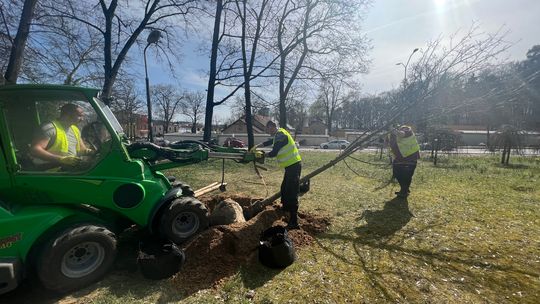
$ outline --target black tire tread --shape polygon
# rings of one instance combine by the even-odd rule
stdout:
[[[160,221],[160,231],[162,235],[169,239],[176,244],[180,244],[191,238],[191,237],[208,228],[209,224],[209,212],[205,205],[194,197],[187,196],[183,196],[176,199],[171,202],[161,216]],[[164,223],[168,218],[169,214],[171,214],[178,205],[182,205],[187,207],[202,216],[202,221],[200,217],[200,225],[198,230],[192,235],[188,237],[178,238],[172,236],[168,234],[165,227],[169,226]]]
[[[189,184],[186,184],[182,182],[175,182],[171,185],[174,187],[178,187],[182,189],[182,196],[186,196],[193,197],[194,193],[194,191]]]
[[[76,227],[71,227],[63,230],[49,241],[49,242],[42,250],[41,255],[37,263],[37,273],[40,280],[44,286],[48,289],[60,292],[66,292],[81,288],[100,279],[113,264],[116,254],[116,248],[117,244],[116,235],[105,227],[93,225],[89,224]],[[105,268],[100,267],[94,272],[83,278],[73,279],[66,278],[67,282],[51,282],[48,277],[51,275],[48,271],[44,271],[44,268],[51,267],[52,259],[57,256],[57,254],[53,254],[61,245],[87,233],[97,233],[107,237],[111,243],[113,251],[112,251],[109,256],[107,261],[107,255],[102,265],[105,265]],[[95,275],[98,271],[99,275]]]

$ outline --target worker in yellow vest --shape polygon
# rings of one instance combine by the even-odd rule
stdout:
[[[92,150],[88,149],[81,138],[81,134],[77,124],[81,122],[84,116],[83,109],[75,104],[69,103],[61,106],[59,119],[46,123],[42,125],[39,133],[32,142],[30,153],[33,156],[35,165],[42,166],[47,164],[49,168],[58,167],[64,167],[73,168],[78,166],[82,161],[80,156],[92,154]]]
[[[287,227],[289,229],[299,229],[298,218],[298,208],[299,184],[301,173],[301,156],[293,138],[288,131],[283,128],[278,128],[274,122],[269,121],[266,126],[266,132],[274,137],[257,146],[268,146],[272,145],[272,150],[265,157],[275,157],[280,167],[284,168],[285,172],[281,186],[281,200],[284,210],[289,212],[290,218]]]
[[[401,198],[406,198],[410,192],[410,187],[417,163],[420,156],[419,152],[420,148],[415,135],[411,127],[406,125],[402,125],[392,130],[388,135],[388,143],[393,156],[392,165],[393,171],[393,175],[397,180],[400,186],[400,191],[394,193]]]

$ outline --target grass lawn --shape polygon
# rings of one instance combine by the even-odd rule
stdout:
[[[380,165],[367,164],[350,159],[324,172],[311,181],[311,191],[301,198],[300,211],[327,215],[333,223],[326,233],[318,235],[314,244],[297,250],[298,260],[283,271],[270,270],[258,265],[246,265],[218,288],[208,288],[187,296],[168,281],[150,281],[143,279],[139,273],[130,274],[115,271],[101,282],[61,300],[88,303],[151,303],[155,302],[208,303],[387,303],[537,303],[540,297],[540,158],[512,158],[510,167],[500,166],[498,156],[466,157],[442,157],[436,167],[426,159],[419,163],[408,200],[396,200],[393,193],[398,190],[396,183],[384,186],[392,171],[372,154],[362,153],[355,156]],[[237,192],[259,197],[268,194],[250,165],[242,165],[227,161],[225,176],[229,192]],[[211,161],[168,172],[198,188],[221,179],[221,161]],[[335,157],[335,153],[305,152],[303,176]],[[271,159],[267,164],[270,170],[263,173],[270,195],[278,190],[283,173]],[[255,294],[252,300],[247,298],[247,293]]]

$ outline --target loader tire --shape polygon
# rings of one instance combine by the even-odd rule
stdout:
[[[192,196],[194,195],[194,191],[190,186],[190,185],[180,182],[175,182],[171,185],[176,188],[177,187],[181,188],[182,192],[182,196]]]
[[[193,197],[180,197],[180,198],[173,200],[169,206],[164,211],[161,217],[160,224],[160,232],[164,237],[177,244],[181,244],[193,236],[205,230],[209,226],[208,211],[205,206],[205,205]]]
[[[37,275],[45,288],[59,292],[67,292],[82,288],[102,278],[112,266],[117,253],[116,238],[114,234],[104,227],[93,225],[70,227],[51,239],[42,250],[41,254],[38,259],[37,268]]]

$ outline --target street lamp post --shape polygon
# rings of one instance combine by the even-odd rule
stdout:
[[[404,83],[408,82],[407,81],[407,68],[411,58],[413,54],[419,50],[418,48],[415,48],[410,55],[406,63],[406,64],[401,63],[403,62],[396,63],[396,65],[400,65],[404,66]]]
[[[148,141],[153,142],[152,119],[152,108],[150,96],[149,81],[147,69],[147,65],[146,52],[148,47],[152,44],[158,42],[161,35],[161,32],[157,30],[153,30],[149,35],[147,39],[147,44],[143,51],[145,71],[146,94],[148,114]]]

